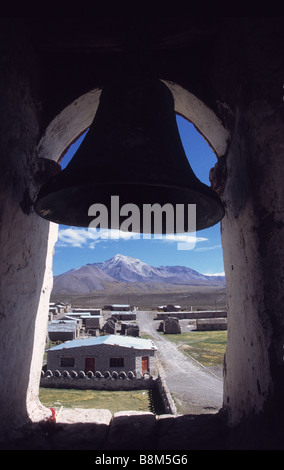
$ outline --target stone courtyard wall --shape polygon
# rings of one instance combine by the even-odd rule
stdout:
[[[177,414],[176,408],[167,386],[163,371],[161,371],[155,378],[147,374],[142,375],[138,374],[135,375],[133,371],[116,373],[116,372],[111,373],[107,371],[103,374],[99,372],[86,374],[82,371],[78,373],[74,371],[70,372],[65,371],[62,373],[58,371],[50,371],[42,372],[42,376],[40,382],[40,386],[44,388],[74,389],[85,390],[101,390],[118,391],[141,390],[158,390],[162,404],[163,404],[166,414]]]

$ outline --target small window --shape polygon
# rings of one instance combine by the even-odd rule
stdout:
[[[124,367],[124,358],[110,358],[110,367]]]
[[[75,363],[75,361],[74,357],[61,357],[61,361],[60,366],[63,367],[74,367]]]

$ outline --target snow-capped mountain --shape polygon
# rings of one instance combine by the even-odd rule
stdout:
[[[104,290],[115,284],[127,285],[137,283],[161,284],[184,285],[225,285],[225,278],[221,276],[210,276],[202,274],[190,268],[182,266],[168,266],[154,267],[136,258],[130,257],[119,254],[104,262],[89,264],[54,277],[54,281],[53,294],[65,293],[86,294],[100,290]]]
[[[138,259],[118,254],[109,260],[101,263],[96,263],[92,265],[97,267],[105,273],[117,280],[121,282],[151,282],[149,281],[158,282],[165,282],[167,275],[160,274],[158,269],[151,266]]]
[[[188,281],[199,280],[208,281],[207,276],[201,274],[189,268],[181,266],[171,266],[153,267],[136,258],[126,256],[119,254],[109,260],[101,263],[95,263],[91,266],[95,266],[113,278],[121,282],[162,282],[184,284]]]

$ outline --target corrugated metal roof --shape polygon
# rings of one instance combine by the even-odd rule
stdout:
[[[77,327],[77,325],[75,321],[67,320],[63,320],[65,321],[54,321],[49,323],[48,326],[48,332],[63,331],[74,331]]]
[[[125,314],[132,315],[136,314],[136,312],[130,311],[113,311],[112,310],[111,315],[119,315],[123,314],[123,315]]]
[[[111,304],[112,307],[130,307],[130,305],[128,304]]]
[[[89,311],[88,313],[87,311],[85,312],[68,312],[68,315],[71,316],[78,317],[79,315],[79,317],[83,315],[85,316],[89,316],[91,315]]]
[[[102,318],[102,315],[96,314],[98,315],[93,314],[95,315],[84,315],[84,314],[80,317],[83,319],[88,319],[93,318],[91,319],[96,318],[96,319],[98,318]]]
[[[53,350],[59,350],[65,348],[74,348],[84,346],[84,347],[100,345],[101,344],[115,345],[123,347],[139,349],[151,350],[155,350],[157,349],[155,345],[151,340],[134,337],[127,336],[113,335],[106,335],[104,336],[94,337],[69,341],[65,342],[50,349]]]

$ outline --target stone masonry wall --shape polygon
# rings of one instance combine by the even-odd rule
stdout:
[[[148,374],[141,375],[135,374],[131,371],[127,373],[123,371],[119,373],[115,372],[111,374],[110,372],[103,374],[98,372],[94,374],[90,372],[86,374],[82,371],[78,373],[74,371],[69,372],[65,370],[63,373],[56,371],[50,371],[42,372],[40,386],[44,388],[52,388],[75,389],[84,390],[88,389],[95,390],[123,391],[136,390],[150,390],[157,389],[166,414],[177,414],[176,407],[167,386],[163,370],[159,366],[159,374],[154,378]]]

